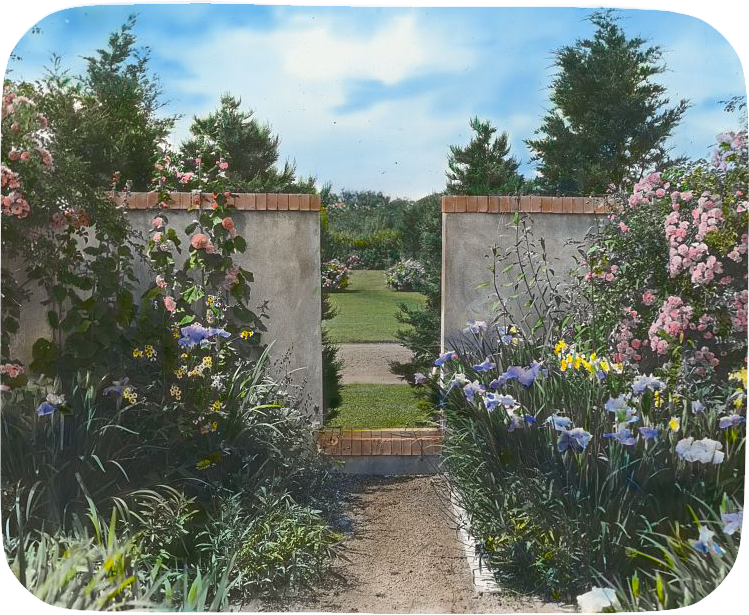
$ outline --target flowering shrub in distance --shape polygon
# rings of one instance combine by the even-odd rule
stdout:
[[[348,287],[350,268],[348,263],[343,263],[336,259],[322,263],[321,282],[323,291],[332,292],[343,290]]]
[[[417,290],[423,281],[425,275],[425,271],[422,264],[412,259],[409,259],[400,261],[386,270],[385,274],[387,286],[397,291],[410,291]]]

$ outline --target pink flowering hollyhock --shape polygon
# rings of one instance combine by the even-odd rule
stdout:
[[[693,191],[685,191],[680,193],[680,196],[682,200],[687,201],[691,200],[693,197]]]
[[[208,236],[202,233],[199,233],[194,235],[191,239],[191,244],[194,249],[205,249],[207,253],[211,253],[215,250]]]
[[[159,216],[155,216],[151,222],[151,225],[155,228],[159,228],[163,226],[164,224],[164,219]]]
[[[725,285],[730,285],[733,281],[733,277],[729,275],[725,276],[723,276],[719,281],[720,284]]]
[[[656,195],[659,197],[661,197],[665,196],[666,193],[664,189],[662,188],[658,188],[656,191]]]
[[[24,161],[28,161],[29,160],[31,156],[29,151],[23,151],[20,155],[20,160]]]
[[[622,221],[619,222],[619,227],[622,232],[627,232],[629,229],[627,225]]]
[[[52,162],[52,158],[50,152],[43,148],[37,148],[37,152],[38,152],[41,158],[43,165],[47,166],[51,166]]]
[[[159,232],[154,232],[151,238],[152,240],[155,244],[161,243],[161,242],[163,238],[163,233]]]
[[[609,282],[610,282],[614,280],[614,274],[610,272],[609,272],[605,274],[605,280]]]
[[[167,283],[164,278],[163,275],[160,274],[156,276],[155,281],[155,282],[158,287],[163,289],[167,287]]]
[[[164,303],[165,309],[171,313],[174,313],[176,309],[176,303],[174,299],[171,295],[166,295],[164,298]]]
[[[192,172],[188,172],[177,176],[181,179],[180,180],[181,183],[185,184],[189,182],[192,178],[194,174]]]
[[[647,306],[648,306],[652,305],[656,298],[656,296],[652,290],[648,288],[642,296],[643,303]]]
[[[12,148],[8,154],[9,159],[12,161],[16,161],[20,159],[20,151],[15,148]]]
[[[225,217],[222,221],[222,226],[230,233],[231,237],[235,237],[237,233],[235,227],[235,225],[231,217]]]
[[[202,161],[203,160],[199,157],[195,157],[197,158],[194,158],[194,162],[196,165],[200,165]]]
[[[225,274],[225,278],[223,282],[222,281],[222,286],[227,292],[231,291],[232,287],[238,282],[239,271],[239,267],[236,265],[231,265],[227,270]]]
[[[229,164],[222,158],[221,158],[218,164],[218,166],[221,170],[225,170],[228,168]]]

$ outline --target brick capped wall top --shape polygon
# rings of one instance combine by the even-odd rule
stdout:
[[[239,210],[262,211],[320,211],[320,195],[304,194],[258,193],[233,193],[227,201]],[[130,209],[160,209],[157,192],[151,192],[113,193],[113,198],[118,204]],[[198,199],[202,199],[204,206],[209,206],[213,199],[211,193],[173,192],[167,209],[178,210],[185,210],[195,207],[198,203]]]
[[[604,197],[561,197],[539,196],[483,196],[443,195],[442,200],[442,213],[511,213],[515,212],[532,213],[582,214],[608,214],[610,210]]]

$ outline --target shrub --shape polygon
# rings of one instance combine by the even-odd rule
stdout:
[[[349,266],[335,259],[322,264],[322,288],[324,292],[333,292],[343,290],[348,287],[349,279],[349,273],[350,271]]]
[[[400,255],[400,233],[396,230],[387,229],[373,232],[366,235],[360,235],[343,232],[330,232],[330,240],[334,247],[333,252],[339,258],[353,254],[358,258],[357,268],[366,269],[384,269],[397,261]]]
[[[410,259],[404,261],[400,261],[386,270],[385,275],[387,286],[397,291],[409,291],[418,290],[421,286],[425,271],[424,267],[417,261]]]

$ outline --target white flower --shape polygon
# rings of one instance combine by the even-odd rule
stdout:
[[[718,464],[722,463],[725,455],[721,450],[723,446],[720,442],[706,438],[696,441],[691,437],[680,440],[677,444],[675,449],[678,456],[685,461]]]
[[[66,401],[64,395],[57,395],[50,392],[46,397],[46,401],[53,405],[57,406],[62,404]]]
[[[588,592],[577,597],[578,606],[582,612],[589,613],[600,613],[604,608],[617,606],[618,603],[615,590],[608,588],[604,588],[594,587]]]

